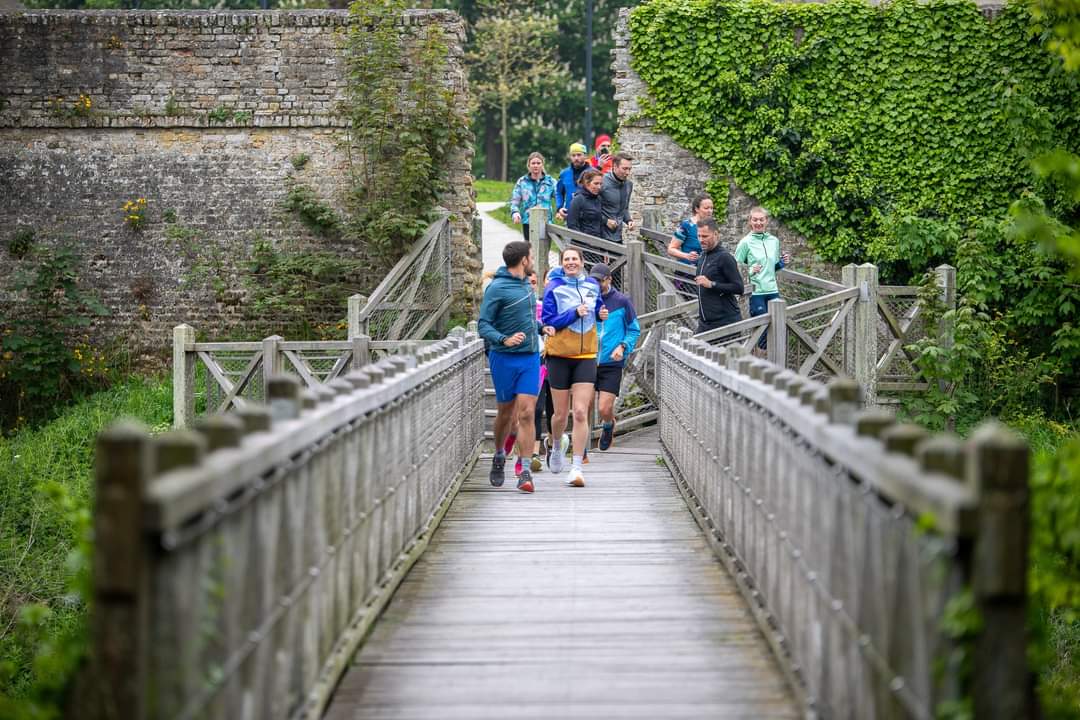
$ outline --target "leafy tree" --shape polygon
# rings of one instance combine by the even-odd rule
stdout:
[[[474,48],[466,55],[471,68],[472,90],[481,106],[499,110],[501,147],[500,179],[507,180],[509,160],[509,109],[511,104],[520,99],[530,90],[546,83],[557,83],[565,77],[565,72],[558,62],[551,42],[558,30],[554,18],[540,16],[521,4],[485,4],[488,13],[478,19],[475,28]]]

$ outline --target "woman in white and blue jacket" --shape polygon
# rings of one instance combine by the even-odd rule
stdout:
[[[586,274],[581,253],[576,247],[565,247],[560,256],[561,266],[550,273],[542,304],[541,321],[546,336],[545,349],[548,381],[554,408],[552,422],[552,446],[548,453],[548,467],[554,474],[563,470],[563,460],[558,445],[566,426],[572,398],[574,419],[572,465],[566,482],[573,487],[583,487],[585,483],[581,468],[589,433],[588,410],[593,395],[596,376],[596,359],[599,347],[597,324],[607,319],[608,313],[602,302],[599,284]]]

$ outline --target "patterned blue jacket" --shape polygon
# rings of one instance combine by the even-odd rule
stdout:
[[[550,222],[554,220],[556,183],[552,177],[545,174],[538,180],[534,180],[527,174],[519,178],[513,189],[510,204],[510,214],[521,213],[523,225],[528,223],[528,210],[535,206],[545,207],[548,211],[548,221]]]

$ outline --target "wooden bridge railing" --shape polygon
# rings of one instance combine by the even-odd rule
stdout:
[[[274,375],[267,379],[267,403],[201,419],[193,431],[177,430],[152,438],[145,430],[124,424],[106,431],[98,439],[92,663],[81,717],[157,719],[317,718],[362,636],[427,542],[432,527],[475,460],[483,433],[483,344],[474,333],[458,328],[444,341],[355,369],[313,390],[303,390],[296,376]]]
[[[820,382],[839,377],[853,377],[858,381],[868,405],[896,404],[904,393],[922,392],[927,387],[907,346],[930,333],[941,333],[945,329],[925,327],[918,286],[880,286],[876,266],[869,264],[844,266],[840,283],[787,269],[777,272],[782,299],[770,302],[768,314],[750,317],[748,303],[752,288],[748,285],[739,300],[744,320],[701,334],[701,339],[722,346],[737,344],[749,352],[764,338],[769,360]],[[547,223],[541,209],[529,216],[535,258],[541,258],[541,270],[546,269],[550,250],[572,245],[582,250],[586,267],[603,260],[619,271],[618,286],[633,299],[642,327],[638,356],[628,363],[634,386],[655,406],[655,382],[650,358],[668,320],[693,329],[697,324],[698,306],[690,266],[663,254],[671,234],[647,227],[639,231],[643,240],[615,243]],[[942,299],[948,308],[955,305],[955,269],[944,264],[936,269]]]
[[[948,701],[966,702],[976,718],[1028,718],[1034,713],[1025,650],[1025,607],[1028,533],[1027,446],[1012,433],[993,423],[980,428],[966,444],[949,436],[928,437],[919,427],[899,424],[884,410],[859,411],[859,389],[852,380],[835,380],[827,386],[763,360],[746,356],[741,347],[718,348],[671,324],[659,348],[661,436],[665,457],[695,514],[740,587],[808,711],[824,718],[934,718]]]

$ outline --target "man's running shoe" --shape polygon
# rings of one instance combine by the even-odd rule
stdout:
[[[571,468],[567,477],[567,485],[574,487],[585,487],[585,482],[583,474],[580,468]]]
[[[538,454],[533,454],[531,458],[530,467],[531,472],[541,472],[543,468],[543,463],[540,458]]]
[[[602,426],[598,446],[599,450],[604,451],[608,450],[612,446],[613,438],[614,422],[609,423],[604,423]]]
[[[504,479],[505,455],[494,455],[492,462],[492,466],[489,475],[489,480],[492,486],[499,487],[503,486]]]
[[[532,480],[531,473],[528,469],[524,469],[517,481],[517,489],[523,492],[530,493],[534,493],[534,486]]]
[[[523,465],[522,458],[518,456],[515,463],[514,468],[514,473],[516,477],[520,477],[522,474]]]
[[[504,442],[503,452],[508,456],[512,451],[516,442],[516,433],[509,433]]]

